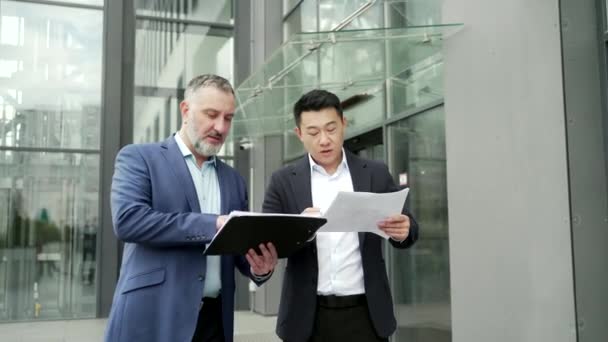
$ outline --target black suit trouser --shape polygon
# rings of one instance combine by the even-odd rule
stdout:
[[[215,298],[204,297],[202,301],[197,322],[196,330],[192,339],[192,342],[225,342],[223,331],[221,297]]]
[[[388,342],[387,338],[379,337],[376,333],[371,320],[365,295],[355,295],[353,296],[318,296],[317,301],[317,307],[315,321],[312,335],[309,342],[318,342],[341,341],[358,342],[379,341]]]

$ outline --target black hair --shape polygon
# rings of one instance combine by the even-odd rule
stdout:
[[[343,116],[343,110],[339,98],[334,94],[328,91],[319,89],[314,89],[303,95],[294,105],[293,113],[296,124],[299,128],[300,125],[302,112],[309,111],[319,111],[328,108],[334,108],[341,119]]]

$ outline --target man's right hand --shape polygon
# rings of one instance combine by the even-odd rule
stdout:
[[[309,207],[310,208],[306,208],[300,215],[310,216],[315,217],[319,217],[321,216],[321,212],[319,208]]]
[[[226,215],[221,215],[217,217],[216,222],[216,230],[219,231],[224,225],[228,219],[228,216]]]

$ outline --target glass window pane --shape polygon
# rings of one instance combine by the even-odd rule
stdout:
[[[301,1],[299,0],[283,0],[283,13],[284,15],[290,12],[293,8],[296,5]],[[306,3],[306,0],[305,1]]]
[[[104,5],[104,0],[45,0],[49,2],[69,3],[85,5],[100,6],[100,7]]]
[[[99,145],[99,129],[100,125],[103,15],[102,11],[8,1],[1,1],[0,50],[0,146],[98,149]]]
[[[134,3],[136,14],[142,16],[150,16],[166,18],[183,19],[197,20],[201,21],[223,23],[233,23],[233,9],[231,0],[193,0],[189,1],[181,0],[166,1],[162,0],[135,0]]]
[[[96,312],[96,239],[98,227],[99,185],[99,155],[93,154],[24,152],[17,151],[0,151],[0,321],[94,317]]]
[[[148,20],[138,20],[136,35],[136,54],[135,83],[136,87],[155,87],[175,89],[177,82],[181,79],[184,84],[196,75],[203,73],[216,73],[232,81],[233,76],[233,44],[232,31],[212,30],[208,26],[174,24],[163,26],[161,22]]]
[[[284,20],[283,31],[283,39],[286,40],[293,34],[303,32],[317,32],[317,14],[316,1],[304,1]]]
[[[365,0],[345,1],[319,0],[319,19],[320,31],[329,31],[333,29],[339,24],[354,13],[369,1]],[[374,5],[358,16],[349,24],[342,29],[346,30],[379,28],[383,27],[384,17],[384,1],[377,1]]]
[[[450,289],[447,190],[444,118],[443,106],[404,119],[389,127],[389,139],[391,147],[391,171],[397,183],[402,187],[409,186],[411,190],[408,200],[410,208],[421,226],[422,232],[419,240],[412,249],[405,251],[389,249],[391,264],[391,280],[398,326],[394,341],[440,342],[451,342]]]
[[[399,115],[411,110],[443,99],[443,58],[440,42],[432,41],[424,45],[414,46],[418,42],[412,41],[405,43],[390,42],[388,46],[389,58],[388,70],[391,77],[390,82],[392,109],[388,114],[390,116]]]
[[[404,1],[387,1],[388,7],[388,16],[390,20],[391,27],[421,26],[428,25],[437,25],[442,23],[442,12],[443,0],[408,0]]]
[[[134,142],[148,142],[165,139],[168,135],[177,131],[181,126],[181,115],[178,108],[188,81],[197,75],[207,73],[214,73],[233,81],[233,40],[231,30],[211,30],[208,26],[178,24],[162,25],[156,20],[138,20],[136,34],[134,122]]]

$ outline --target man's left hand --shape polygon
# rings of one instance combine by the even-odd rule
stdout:
[[[378,228],[383,231],[393,239],[400,242],[404,241],[408,237],[409,233],[410,225],[410,221],[408,216],[402,214],[398,214],[386,218],[382,221],[378,222]]]
[[[253,275],[259,276],[263,276],[268,274],[273,271],[277,263],[278,258],[276,250],[272,243],[268,242],[267,244],[260,244],[259,248],[262,254],[263,255],[258,255],[253,249],[249,249],[248,253],[245,256],[250,265]]]

